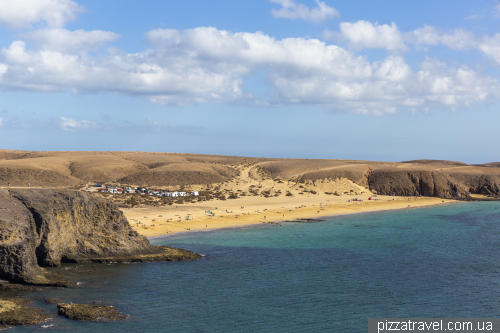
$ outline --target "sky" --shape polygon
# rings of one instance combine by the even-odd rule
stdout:
[[[287,158],[350,159],[380,161],[402,161],[420,159],[445,159],[475,164],[500,161],[499,139],[500,109],[500,2],[493,0],[460,1],[396,0],[376,1],[262,0],[244,1],[226,0],[142,1],[98,0],[0,0],[0,149],[51,151],[148,151]]]

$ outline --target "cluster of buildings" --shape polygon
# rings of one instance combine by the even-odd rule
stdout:
[[[188,195],[195,196],[199,195],[198,191],[185,192],[181,191],[173,191],[173,192],[165,190],[160,190],[154,189],[156,190],[146,188],[118,187],[117,186],[113,187],[109,185],[104,186],[97,183],[94,187],[100,187],[97,192],[104,193],[118,194],[137,193],[143,195],[151,195],[169,197],[184,197]],[[89,186],[86,190],[92,190]]]

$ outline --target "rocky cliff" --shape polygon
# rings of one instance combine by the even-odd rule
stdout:
[[[0,189],[0,277],[13,281],[34,284],[44,284],[61,285],[57,278],[41,267],[58,266],[63,262],[81,262],[94,261],[100,258],[129,257],[141,254],[141,261],[148,261],[143,255],[153,255],[153,260],[158,261],[159,254],[163,260],[180,259],[197,259],[197,255],[186,250],[179,256],[162,256],[164,249],[150,245],[149,240],[132,229],[123,214],[111,203],[87,193],[68,190],[38,189],[13,189],[9,191]]]
[[[306,173],[295,178],[298,181],[316,180],[327,179],[346,178],[359,185],[369,189],[374,192],[384,195],[413,196],[418,195],[434,197],[449,198],[464,198],[469,196],[469,194],[500,195],[500,175],[495,174],[464,172],[452,172],[446,173],[439,170],[418,169],[408,170],[397,168],[385,168],[371,169],[367,167],[363,169],[338,169],[322,170]]]
[[[380,169],[370,172],[367,176],[368,183],[370,190],[375,191],[380,194],[388,195],[409,196],[416,196],[420,195],[434,197],[451,198],[464,197],[468,195],[469,191],[468,187],[459,181],[449,176],[439,172],[431,171],[423,171],[419,170],[413,171],[387,169],[389,170]]]

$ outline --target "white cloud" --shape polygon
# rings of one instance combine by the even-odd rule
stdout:
[[[0,118],[0,127],[4,126],[3,125],[3,120],[4,119]]]
[[[85,12],[85,7],[79,5],[71,0],[2,0],[0,3],[0,24],[4,24],[10,28],[15,29],[30,27],[35,24],[42,24],[51,27],[63,27],[67,22],[75,20],[79,13]]]
[[[472,32],[461,29],[456,29],[449,33],[445,33],[434,27],[426,25],[422,28],[413,31],[406,37],[411,41],[419,45],[439,45],[441,44],[455,50],[466,50],[474,47],[477,45],[476,36]]]
[[[445,33],[434,27],[430,26],[424,26],[423,28],[417,29],[407,34],[407,39],[418,46],[427,45],[437,46],[438,45],[442,45],[455,50],[462,50],[477,49],[500,65],[500,34],[496,34],[493,36],[486,35],[482,36],[476,36],[473,32],[460,29],[456,29],[450,32]]]
[[[444,107],[454,109],[483,101],[490,96],[499,96],[499,85],[496,79],[482,76],[467,67],[453,68],[429,59],[422,64],[422,69],[417,72],[413,73],[400,57],[391,57],[375,65],[377,69],[371,77],[364,80],[350,80],[325,76],[305,77],[294,80],[279,78],[272,82],[279,88],[280,98],[291,103],[318,104],[327,107],[348,110],[359,113],[381,115],[410,107],[424,110],[435,107],[440,108]]]
[[[318,23],[331,18],[340,16],[339,12],[334,8],[327,5],[323,1],[316,0],[317,7],[311,9],[304,4],[298,3],[292,0],[270,0],[271,2],[276,3],[281,5],[281,9],[274,9],[270,11],[272,15],[277,18],[301,19]]]
[[[402,57],[390,56],[382,61],[373,63],[374,76],[382,80],[390,82],[402,82],[409,79],[412,74],[411,68],[407,65]]]
[[[106,55],[96,55],[73,53],[64,53],[54,48],[30,48],[22,41],[16,41],[0,52],[0,63],[5,65],[4,74],[0,76],[0,88],[45,91],[60,91],[69,90],[79,93],[104,91],[146,97],[156,105],[190,105],[207,102],[228,102],[245,101],[255,105],[304,104],[321,106],[328,109],[338,109],[370,114],[395,113],[398,109],[415,108],[424,110],[433,107],[457,108],[498,96],[499,85],[496,79],[482,75],[466,67],[450,67],[427,60],[418,71],[412,70],[401,56],[393,56],[371,63],[366,58],[335,45],[329,45],[317,39],[293,38],[277,40],[260,32],[252,33],[235,33],[208,27],[180,31],[163,29],[152,30],[145,35],[150,46],[147,50],[133,54],[119,51]],[[269,101],[259,101],[243,90],[243,83],[247,76],[259,69],[268,73],[267,82],[274,88]],[[66,118],[64,129],[69,130],[93,128],[93,124]]]
[[[483,37],[479,43],[478,45],[478,49],[480,50],[493,60],[499,65],[500,65],[500,34],[496,33],[493,37],[487,36]]]
[[[346,22],[340,23],[340,32],[326,31],[324,32],[325,38],[335,40],[344,40],[348,41],[350,47],[354,49],[373,48],[385,48],[391,51],[402,51],[407,50],[404,40],[403,34],[399,30],[396,24],[393,22],[389,25],[385,24],[381,25],[361,20],[354,23]]]
[[[56,28],[54,29],[41,29],[26,33],[20,34],[20,37],[26,40],[33,42],[41,48],[48,50],[52,50],[64,52],[68,52],[82,50],[97,50],[103,45],[119,38],[121,36],[112,32],[98,30],[92,31],[79,30],[71,31],[61,28]]]
[[[56,121],[56,125],[61,129],[65,131],[69,131],[86,130],[94,128],[98,127],[96,122],[84,120],[78,121],[70,118],[62,117]]]
[[[0,77],[7,71],[8,67],[6,64],[0,63]]]

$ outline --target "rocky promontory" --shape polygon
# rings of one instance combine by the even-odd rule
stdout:
[[[123,261],[157,261],[198,259],[199,255],[189,251],[152,246],[147,239],[132,229],[121,211],[113,204],[101,198],[95,197],[91,194],[72,190],[42,189],[0,189],[0,277],[14,282],[44,285],[71,286],[70,282],[44,268],[58,266],[62,263],[96,262]]]

